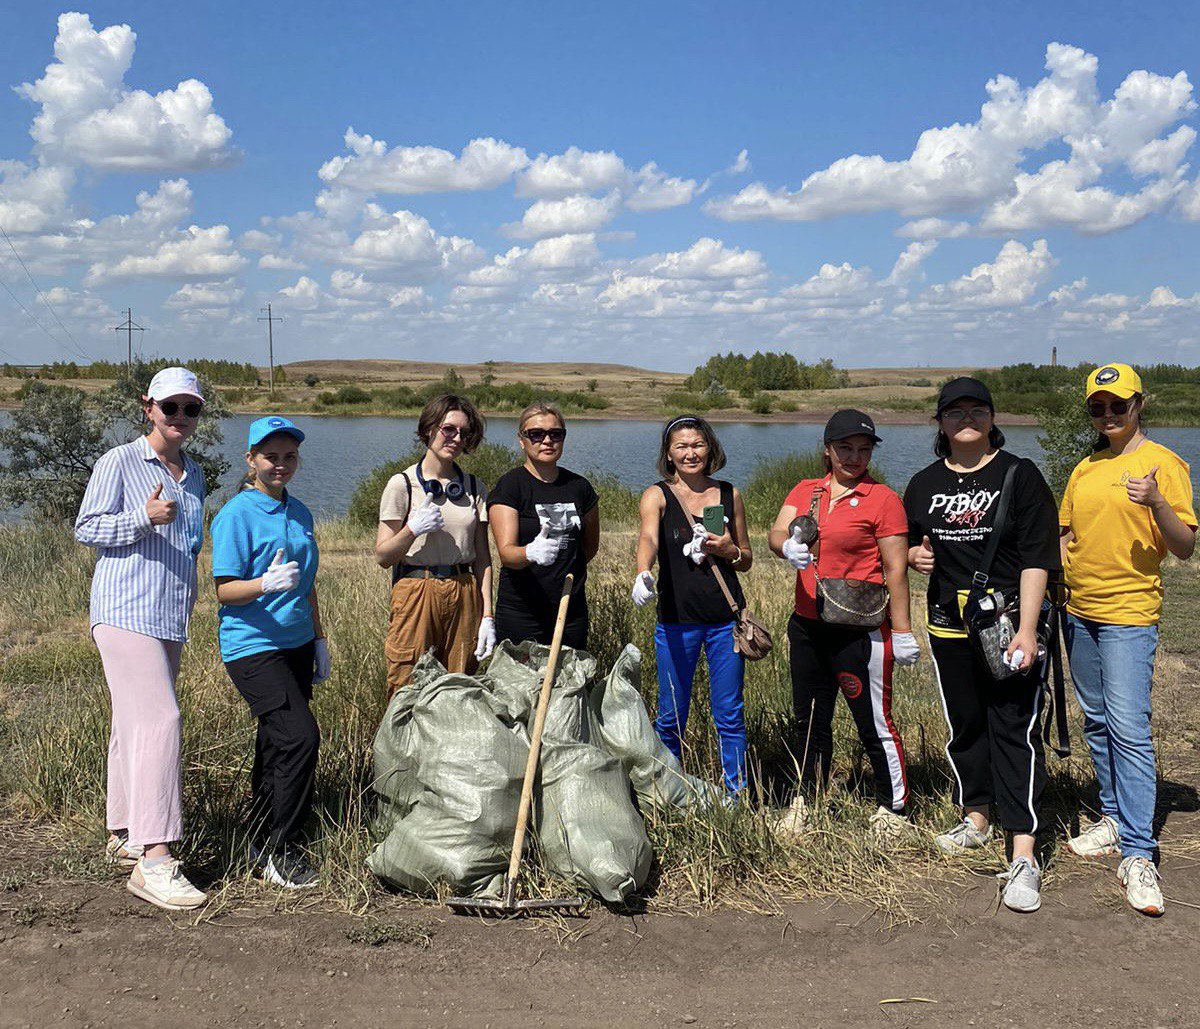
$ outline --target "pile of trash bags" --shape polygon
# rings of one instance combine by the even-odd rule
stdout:
[[[425,895],[441,882],[460,895],[498,896],[510,855],[536,703],[550,648],[538,644],[501,642],[485,672],[473,677],[448,671],[429,653],[417,664],[410,684],[393,696],[374,740],[375,789],[381,799],[381,820],[387,835],[368,857],[368,866],[381,879],[399,889]],[[609,902],[620,903],[645,885],[653,856],[639,809],[708,805],[718,796],[715,786],[688,774],[658,738],[639,691],[641,653],[630,644],[606,677],[597,677],[595,660],[588,653],[563,647],[543,733],[540,774],[535,787],[533,823],[542,860],[550,870]]]

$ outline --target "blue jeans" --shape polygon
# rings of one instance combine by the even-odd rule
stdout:
[[[1151,687],[1159,627],[1103,624],[1068,614],[1064,632],[1076,694],[1084,715],[1084,733],[1096,769],[1102,813],[1114,819],[1118,825],[1122,857],[1154,858],[1157,842],[1152,831],[1156,797],[1156,767],[1151,735]]]
[[[744,658],[733,649],[733,622],[720,625],[698,624],[656,624],[655,635],[659,689],[655,728],[662,741],[676,756],[682,759],[682,738],[690,708],[694,675],[702,647],[708,664],[712,714],[719,741],[722,767],[726,788],[735,792],[745,787],[745,759],[747,743],[743,704]]]

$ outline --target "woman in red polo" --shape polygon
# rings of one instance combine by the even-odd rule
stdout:
[[[789,493],[769,534],[770,549],[797,569],[795,609],[788,626],[794,709],[802,749],[801,788],[782,827],[798,828],[804,821],[803,787],[828,782],[833,750],[832,724],[838,690],[844,694],[872,768],[878,809],[871,819],[872,831],[885,836],[906,828],[908,790],[904,749],[891,712],[893,664],[913,665],[920,654],[911,630],[907,578],[908,524],[902,501],[892,490],[871,478],[868,471],[875,444],[881,441],[870,416],[855,410],[841,410],[832,415],[824,431],[825,477],[800,481]],[[856,579],[888,584],[888,613],[879,629],[870,630],[821,622],[816,599],[816,573],[826,579]],[[812,549],[801,541],[801,532],[790,528],[793,519],[814,510],[820,533]]]

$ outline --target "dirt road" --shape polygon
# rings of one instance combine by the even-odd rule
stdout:
[[[7,874],[0,907],[0,1026],[330,1026],[377,1027],[686,1026],[713,1027],[972,1026],[1196,1026],[1200,911],[1176,902],[1162,920],[1150,920],[1125,909],[1111,871],[1074,864],[1046,884],[1044,910],[1030,917],[995,910],[995,885],[982,877],[927,924],[886,931],[866,912],[839,905],[809,904],[768,916],[725,911],[701,916],[619,916],[601,910],[561,940],[549,926],[530,922],[490,924],[396,901],[374,921],[320,912],[271,910],[268,893],[259,904],[233,909],[198,927],[166,917],[127,896],[119,878],[55,891],[34,879]],[[1200,862],[1182,857],[1164,868],[1168,897],[1200,900]],[[392,937],[377,947],[362,940]]]

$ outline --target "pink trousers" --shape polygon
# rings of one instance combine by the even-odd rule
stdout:
[[[95,625],[93,635],[101,656],[112,704],[112,724],[109,744],[107,786],[107,823],[109,830],[128,829],[130,843],[142,845],[173,842],[182,837],[181,742],[181,718],[174,690],[183,646],[181,642],[167,641],[108,625]]]

